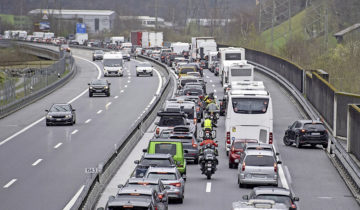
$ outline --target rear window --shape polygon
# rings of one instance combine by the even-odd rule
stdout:
[[[231,69],[231,76],[251,76],[252,74],[252,70],[250,69]]]
[[[318,124],[307,123],[309,124],[304,124],[304,129],[311,130],[325,130],[325,126],[324,128],[323,124],[317,123]]]
[[[237,149],[243,149],[245,145],[245,142],[234,142],[234,148]]]
[[[226,53],[225,56],[225,60],[241,60],[241,53]]]
[[[181,125],[185,125],[185,123],[183,117],[179,116],[162,116],[159,122],[159,126],[172,126],[170,127]]]
[[[248,166],[273,166],[275,162],[274,157],[270,156],[258,155],[247,155],[245,159],[245,164]]]
[[[276,202],[277,203],[282,203],[286,205],[287,206],[291,206],[292,203],[290,198],[289,196],[277,195],[260,195],[256,196],[256,200],[257,199],[272,200]]]
[[[187,80],[183,79],[185,80],[181,80],[181,86],[185,86],[186,83],[194,82],[193,83],[198,81],[194,79],[185,79]]]
[[[149,173],[147,177],[148,178],[153,178],[163,180],[176,180],[177,178],[176,179],[176,174],[172,173]]]
[[[144,159],[141,161],[141,165],[146,166],[155,165],[159,167],[166,167],[171,165],[171,163],[169,159]]]
[[[176,155],[176,144],[162,143],[158,143],[156,144],[155,145],[155,153],[165,154],[169,154],[173,156]]]
[[[127,205],[123,207],[121,206],[119,206],[109,207],[109,210],[147,210],[150,208],[146,207],[142,207],[130,205]]]
[[[193,88],[195,89],[188,89],[184,90],[184,94],[187,95],[197,95],[195,96],[201,95],[203,94],[203,90],[201,89],[197,89]]]
[[[191,68],[182,68],[181,70],[181,74],[185,74],[189,72],[195,72],[195,69]]]
[[[268,107],[269,99],[267,98],[233,98],[232,101],[233,109],[235,113],[250,114],[261,114],[266,113]]]

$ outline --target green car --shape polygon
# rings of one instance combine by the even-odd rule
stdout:
[[[181,174],[186,174],[186,160],[184,159],[184,155],[187,151],[188,150],[183,151],[183,146],[181,141],[177,141],[166,139],[151,139],[149,143],[147,151],[147,153],[152,154],[158,153],[163,154],[168,154],[172,155],[173,158],[176,163],[177,167],[177,168]],[[143,151],[146,152],[146,149]]]

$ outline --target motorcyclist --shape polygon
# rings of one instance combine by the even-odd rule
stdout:
[[[201,146],[205,145],[203,146],[205,147],[200,150],[200,154],[199,159],[200,169],[202,172],[203,175],[205,173],[204,169],[205,165],[205,161],[203,161],[204,157],[204,150],[207,149],[213,149],[214,151],[214,155],[217,156],[218,156],[218,151],[215,147],[219,146],[218,145],[216,142],[211,139],[207,139],[200,143],[200,147]],[[215,158],[215,163],[217,166],[218,162],[218,161],[216,157]]]
[[[204,101],[208,104],[216,102],[215,101],[214,93],[210,93],[204,97]]]
[[[217,127],[215,123],[213,123],[213,122],[210,117],[211,116],[208,116],[201,125],[204,129],[204,130],[208,129],[212,131],[213,129],[213,127]]]

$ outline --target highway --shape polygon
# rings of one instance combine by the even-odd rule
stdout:
[[[282,142],[285,129],[297,119],[305,118],[304,114],[293,98],[279,85],[274,81],[259,73],[255,73],[255,80],[262,80],[272,97],[274,110],[274,142],[276,150],[280,153],[280,160],[283,162],[280,171],[280,182],[279,186],[288,187],[292,189],[296,196],[300,197],[300,202],[297,203],[299,209],[304,209],[309,210],[316,209],[333,210],[344,209],[349,210],[360,209],[356,201],[335,168],[330,161],[322,147],[304,147],[300,149],[285,146]],[[207,180],[205,175],[201,174],[199,166],[192,164],[188,164],[187,173],[187,181],[185,185],[185,199],[183,204],[170,204],[168,209],[231,209],[232,202],[241,200],[243,195],[250,193],[251,188],[245,189],[240,189],[237,184],[237,169],[229,169],[228,164],[228,158],[225,152],[224,116],[218,121],[217,138],[219,142],[219,162],[218,169],[211,180]],[[142,148],[146,148],[148,140],[152,137],[153,127],[148,130],[148,131],[120,169],[103,194],[97,207],[104,206],[109,195],[116,192],[116,186],[119,184],[124,184],[128,177],[128,173],[123,172],[135,169],[134,160],[139,159],[142,153]],[[204,76],[207,83],[207,88],[208,92],[214,91],[219,99],[223,97],[223,90],[220,84],[219,78],[214,76],[211,72],[205,70]]]
[[[111,97],[88,97],[87,83],[96,78],[101,77],[101,62],[91,62],[91,51],[76,49],[72,49],[77,64],[77,74],[68,84],[40,100],[1,120],[0,121],[0,209],[63,209],[71,206],[69,202],[82,187],[86,177],[85,168],[95,167],[114,151],[115,145],[121,144],[121,139],[128,129],[140,116],[153,98],[154,94],[158,91],[161,77],[156,73],[151,77],[136,77],[135,72],[136,61],[127,62],[124,77],[107,78],[111,83]],[[50,108],[52,103],[63,103],[70,102],[76,110],[77,122],[75,126],[57,126],[45,127],[44,110]]]

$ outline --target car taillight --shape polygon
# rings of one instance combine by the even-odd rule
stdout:
[[[226,143],[229,144],[230,144],[230,132],[227,132],[226,135]]]
[[[197,118],[195,118],[193,119],[195,126],[197,123]]]
[[[291,204],[291,208],[289,209],[296,209],[297,208],[295,204]]]
[[[302,129],[301,132],[304,133],[307,131],[304,129]]]
[[[219,70],[218,66],[217,68],[216,66],[216,70]]]
[[[163,195],[162,194],[158,194],[158,198],[161,199],[163,198]]]
[[[192,140],[192,144],[193,148],[197,148],[199,146],[193,141],[195,140]]]
[[[159,134],[160,133],[160,129],[158,128],[156,128],[156,134]]]
[[[243,162],[242,167],[242,171],[245,171],[245,162]]]
[[[278,164],[274,163],[274,172],[277,172],[277,165]]]
[[[269,134],[269,144],[272,144],[273,142],[273,134],[271,131]]]
[[[171,183],[170,185],[177,187],[181,187],[181,183]]]

